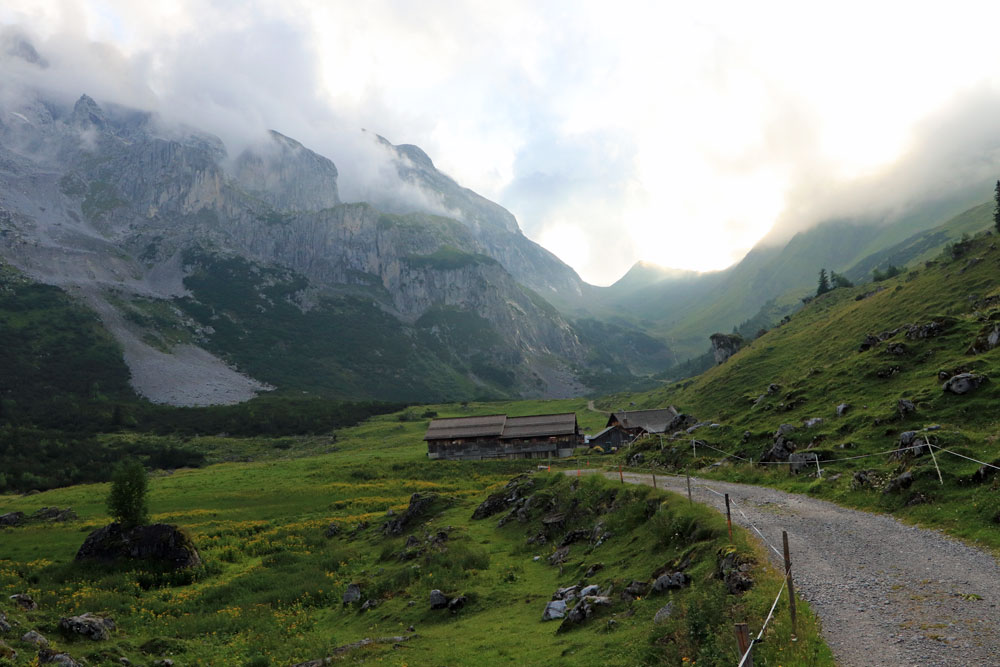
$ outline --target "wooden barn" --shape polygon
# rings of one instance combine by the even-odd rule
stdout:
[[[661,409],[626,411],[614,412],[610,415],[606,427],[619,426],[635,437],[645,432],[651,434],[665,433],[679,413],[673,406]]]
[[[499,415],[435,419],[430,422],[424,438],[428,445],[428,458],[433,459],[466,460],[564,457],[569,456],[582,441],[575,413],[514,417]]]
[[[610,453],[631,442],[635,437],[619,425],[615,424],[606,428],[594,435],[590,437],[588,444],[592,447],[599,447],[606,453]]]

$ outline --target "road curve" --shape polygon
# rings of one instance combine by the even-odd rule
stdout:
[[[693,499],[725,512],[724,493],[731,495],[733,522],[749,528],[752,521],[770,544],[781,549],[783,529],[788,533],[796,592],[810,603],[822,621],[822,631],[839,664],[846,667],[903,666],[1000,666],[1000,565],[994,557],[939,532],[905,524],[885,515],[862,512],[805,496],[763,487],[692,478]],[[656,485],[686,495],[686,478],[656,475]],[[624,473],[625,482],[652,484],[651,474]],[[780,558],[768,548],[775,565],[782,566]],[[618,481],[618,471],[603,474]]]

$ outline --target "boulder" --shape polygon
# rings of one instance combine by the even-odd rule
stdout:
[[[664,428],[664,432],[684,431],[698,422],[697,418],[692,415],[682,413],[674,417],[668,425]]]
[[[716,364],[720,365],[729,359],[734,354],[739,351],[743,344],[743,338],[737,334],[714,333],[710,337],[713,353]]]
[[[40,648],[45,648],[49,646],[48,640],[42,635],[36,631],[32,630],[24,634],[21,638],[22,642],[33,644]]]
[[[8,621],[6,616],[4,612],[0,611],[0,633],[6,634],[11,631],[12,627]]]
[[[448,608],[449,600],[439,589],[435,589],[430,592],[429,600],[430,602],[430,607],[432,610]]]
[[[113,523],[91,532],[76,554],[76,561],[93,560],[107,562],[126,560],[138,560],[149,561],[170,569],[179,569],[195,567],[201,564],[201,558],[195,546],[189,537],[175,526],[166,524],[153,524],[125,529],[121,524]]]
[[[851,406],[847,403],[840,403],[836,408],[836,416],[841,417],[847,413]]]
[[[71,508],[61,509],[57,507],[43,507],[32,514],[27,520],[32,521],[64,522],[77,519],[78,515]]]
[[[558,549],[552,554],[549,556],[548,561],[550,565],[561,565],[566,561],[569,555],[570,548],[569,546],[565,546]]]
[[[685,573],[677,571],[671,574],[663,574],[655,580],[652,587],[654,592],[664,592],[670,590],[677,590],[682,588],[690,583],[690,576]]]
[[[635,598],[644,597],[649,589],[649,583],[642,581],[634,580],[624,589],[623,594]]]
[[[512,505],[526,496],[534,487],[534,480],[525,475],[521,475],[508,482],[502,491],[491,495],[477,507],[472,516],[473,520],[487,518],[507,509]]]
[[[973,373],[960,373],[949,378],[942,386],[943,391],[954,394],[961,395],[968,393],[977,389],[988,379],[984,376]]]
[[[577,529],[568,532],[563,538],[559,544],[560,547],[566,546],[575,542],[582,540],[587,540],[590,538],[593,531],[585,529]]]
[[[774,435],[775,439],[781,436],[785,436],[789,435],[795,431],[796,427],[791,424],[781,424],[776,431]]]
[[[911,325],[906,327],[905,338],[912,340],[919,340],[936,337],[946,332],[950,326],[957,321],[954,318],[947,317],[937,319],[928,323]]]
[[[324,534],[327,539],[332,538],[337,536],[341,534],[342,530],[341,526],[337,523],[333,522],[328,525],[328,526]]]
[[[598,596],[600,593],[600,588],[597,584],[593,584],[585,587],[580,590],[580,597],[594,596]]]
[[[988,481],[998,473],[997,468],[989,465],[984,464],[970,477],[970,481],[976,484],[980,484]],[[997,465],[996,461],[993,466]]]
[[[349,605],[360,601],[362,596],[362,592],[359,584],[355,583],[350,583],[342,596],[342,603],[345,605]]]
[[[918,431],[905,431],[900,434],[899,443],[899,451],[894,452],[889,455],[889,459],[898,461],[910,457],[916,457],[921,456],[929,452],[928,446],[922,433]]]
[[[904,417],[917,411],[914,403],[907,399],[898,399],[896,408],[900,417]]]
[[[672,601],[668,603],[659,609],[654,616],[653,620],[655,624],[665,624],[670,618],[674,609]]]
[[[375,608],[378,606],[379,602],[376,600],[368,599],[361,605],[360,610],[361,612],[365,612]]]
[[[914,480],[912,473],[907,471],[892,479],[883,492],[885,494],[895,493],[906,489],[910,487]]]
[[[59,629],[64,635],[84,637],[94,641],[107,640],[110,636],[110,631],[115,630],[115,624],[112,619],[99,616],[88,612],[78,616],[66,617],[61,618],[59,622]]]
[[[584,575],[584,577],[588,579],[594,576],[598,572],[604,568],[604,563],[595,563],[588,568]]]
[[[407,510],[401,515],[392,519],[384,524],[382,530],[383,534],[389,536],[397,536],[401,534],[412,524],[423,517],[427,514],[438,497],[436,494],[426,494],[414,493],[411,497]]]
[[[873,470],[861,470],[854,473],[849,487],[853,490],[859,490],[874,487],[874,482],[873,478],[875,471]]]
[[[38,609],[37,603],[27,594],[20,593],[9,596],[10,600],[21,609],[25,611],[30,611]]]
[[[730,547],[725,547],[719,550],[717,561],[717,574],[724,582],[730,594],[739,594],[752,588],[754,581],[749,574],[752,568],[752,561],[741,555],[734,549]]]
[[[790,464],[790,473],[797,474],[804,472],[808,472],[815,469],[819,457],[817,453],[813,452],[799,452],[790,454],[788,459]]]
[[[558,589],[552,596],[552,600],[562,600],[569,601],[578,597],[579,590],[579,586],[575,585]]]
[[[460,610],[466,605],[467,599],[464,595],[461,595],[456,597],[449,600],[447,607],[452,613],[456,612]]]
[[[966,351],[967,354],[981,354],[992,350],[1000,345],[1000,324],[995,323],[991,323],[979,333],[977,337]]]
[[[68,653],[58,653],[50,649],[45,648],[40,650],[38,654],[38,662],[41,664],[53,664],[62,667],[81,667],[80,663],[76,662]]]
[[[763,454],[760,460],[762,462],[786,462],[796,447],[794,442],[785,438],[786,437],[779,432],[776,436],[774,444]]]
[[[807,428],[813,428],[823,423],[823,419],[819,417],[814,417],[804,421],[804,426]]]
[[[639,452],[629,457],[627,465],[633,467],[637,467],[643,464],[645,457],[643,452]]]
[[[0,527],[11,527],[23,524],[25,520],[25,515],[23,512],[18,511],[0,515]]]
[[[890,343],[886,346],[885,353],[897,356],[901,356],[907,354],[908,349],[905,343],[899,342]]]
[[[548,602],[542,616],[542,621],[549,621],[563,618],[566,616],[567,604],[564,600],[554,600],[549,602]]]

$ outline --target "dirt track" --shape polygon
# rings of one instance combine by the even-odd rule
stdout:
[[[810,602],[822,621],[823,634],[841,666],[998,666],[1000,661],[1000,568],[996,558],[937,532],[900,523],[891,517],[848,509],[824,501],[762,487],[692,479],[693,499],[725,512],[724,498],[704,488],[731,495],[734,522],[749,528],[747,520],[735,508],[740,508],[771,544],[781,549],[782,529],[788,532],[797,594]],[[657,486],[687,495],[685,478],[656,476]],[[651,476],[625,473],[625,482],[652,484]],[[768,549],[776,565],[782,565],[779,557]],[[604,474],[618,481],[618,472]]]

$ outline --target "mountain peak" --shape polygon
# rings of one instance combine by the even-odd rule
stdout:
[[[104,111],[90,96],[83,94],[75,104],[71,118],[72,123],[76,125],[91,125],[103,128],[107,121]]]

